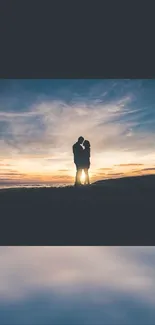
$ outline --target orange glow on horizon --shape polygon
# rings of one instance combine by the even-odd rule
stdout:
[[[61,161],[57,163],[52,161],[47,166],[44,163],[46,159],[39,158],[33,159],[17,158],[19,159],[7,159],[1,160],[0,169],[0,175],[1,181],[5,181],[7,182],[11,181],[30,182],[46,183],[73,184],[75,179],[76,169],[73,163],[69,158],[67,163]],[[93,162],[89,171],[89,174],[91,183],[100,180],[110,178],[118,178],[130,176],[147,175],[151,174],[155,174],[155,165],[139,163],[128,163],[122,159],[120,164],[117,164],[117,160],[113,162],[113,165],[106,163],[105,165],[105,161],[97,163],[97,161]],[[84,183],[85,176],[82,172],[82,183]]]

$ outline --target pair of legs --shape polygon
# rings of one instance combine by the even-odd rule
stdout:
[[[85,184],[90,184],[88,169],[89,168],[82,168],[78,166],[76,166],[76,174],[75,185],[81,185],[81,182],[82,170],[84,170],[85,176],[85,180],[84,184],[87,185]]]
[[[84,168],[85,178],[85,183],[84,181],[85,186],[86,184],[90,184],[89,176],[88,169],[89,168]]]

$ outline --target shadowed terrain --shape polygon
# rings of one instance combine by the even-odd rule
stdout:
[[[0,191],[1,222],[5,229],[1,228],[1,243],[8,243],[10,237],[10,242],[32,244],[39,244],[42,240],[48,244],[69,245],[96,244],[132,244],[151,244],[151,232],[154,228],[153,223],[154,218],[155,186],[155,176],[150,175],[148,176],[130,177],[96,182],[90,186],[84,186],[79,188],[75,188],[71,186],[62,188],[49,188],[9,189]]]

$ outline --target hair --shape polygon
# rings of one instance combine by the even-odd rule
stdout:
[[[87,140],[85,140],[83,144],[85,148],[88,148],[86,149],[90,148],[90,142]]]
[[[81,135],[78,139],[78,142],[83,142],[84,140],[84,139]]]

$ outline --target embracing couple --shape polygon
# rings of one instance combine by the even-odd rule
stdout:
[[[88,171],[90,167],[90,143],[88,140],[84,140],[84,139],[81,135],[78,139],[78,140],[73,146],[74,164],[75,162],[76,167],[76,171],[75,186],[79,185],[83,185],[81,183],[82,170],[84,170],[85,176],[85,180],[84,184],[90,184],[89,180],[89,176]]]

